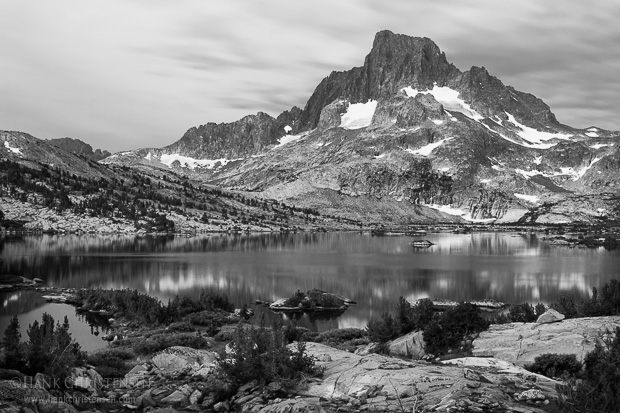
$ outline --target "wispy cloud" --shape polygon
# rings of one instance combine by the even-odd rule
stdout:
[[[146,146],[164,146],[178,139],[189,127],[210,122],[228,122],[262,110],[274,116],[294,105],[303,106],[318,83],[333,70],[343,70],[362,65],[376,32],[385,28],[398,33],[432,38],[446,53],[448,59],[464,71],[473,65],[483,66],[507,84],[540,97],[548,103],[561,122],[581,127],[593,124],[609,129],[620,129],[616,114],[620,101],[620,29],[616,21],[620,6],[606,0],[547,2],[524,0],[499,4],[493,0],[399,1],[354,0],[299,2],[279,0],[209,2],[188,0],[182,4],[160,0],[107,0],[48,2],[26,0],[0,3],[0,50],[4,56],[0,61],[0,129],[20,129],[43,138],[67,136],[83,139],[94,146],[118,151]]]

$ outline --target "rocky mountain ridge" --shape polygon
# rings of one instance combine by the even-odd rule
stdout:
[[[443,221],[551,223],[581,222],[602,225],[620,220],[618,189],[620,185],[618,141],[620,134],[595,127],[578,129],[559,123],[549,106],[534,96],[505,85],[483,67],[473,67],[464,72],[452,65],[432,40],[379,31],[362,66],[341,72],[334,72],[320,82],[303,109],[295,107],[275,117],[261,112],[230,123],[210,123],[189,129],[177,142],[162,148],[147,148],[113,154],[100,162],[110,169],[126,168],[148,176],[183,175],[197,185],[210,185],[265,200],[269,199],[367,223],[401,224]],[[38,151],[39,142],[29,140],[27,157],[11,135],[0,149],[11,157],[62,166],[88,175],[90,167],[103,171],[83,158],[75,166],[54,155],[56,150]]]
[[[78,139],[69,138],[68,136],[64,138],[60,138],[50,139],[49,142],[56,146],[61,148],[68,152],[74,153],[96,161],[103,159],[111,155],[109,151],[105,150],[97,149],[93,151],[92,146]]]
[[[563,223],[570,222],[606,223],[618,219],[618,133],[596,128],[578,129],[559,123],[548,105],[534,96],[505,85],[483,67],[474,67],[463,72],[450,63],[437,45],[427,38],[418,38],[382,31],[376,35],[372,48],[361,67],[332,73],[319,84],[303,109],[294,108],[275,118],[260,113],[229,124],[209,124],[191,129],[176,143],[162,149],[145,149],[124,154],[115,154],[103,161],[110,164],[145,165],[151,168],[180,170],[197,180],[332,213],[351,214],[361,220],[400,223],[427,221],[433,216],[456,221]]]

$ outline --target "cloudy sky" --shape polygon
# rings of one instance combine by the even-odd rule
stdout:
[[[432,38],[459,69],[465,70],[473,65],[484,66],[507,85],[538,96],[548,103],[560,121],[575,127],[597,126],[620,131],[620,3],[607,0],[501,0],[320,0],[306,1],[276,0],[176,1],[154,0],[0,0],[0,130],[21,130],[40,138],[70,137],[82,139],[95,147],[112,151],[164,146],[178,140],[188,128],[209,122],[229,122],[262,110],[274,116],[294,105],[303,107],[320,80],[334,70],[345,70],[362,65],[376,32],[387,28],[395,33]]]

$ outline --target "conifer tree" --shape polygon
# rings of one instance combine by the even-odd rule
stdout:
[[[5,330],[2,345],[4,349],[4,360],[0,360],[1,364],[4,368],[21,370],[24,366],[23,355],[20,346],[21,336],[19,322],[16,315],[11,319],[9,324]]]

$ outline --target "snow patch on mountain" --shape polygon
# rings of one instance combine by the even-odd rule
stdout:
[[[556,143],[550,143],[546,144],[540,143],[532,143],[520,142],[513,139],[501,133],[490,127],[484,122],[478,122],[491,132],[496,134],[503,139],[508,141],[514,144],[529,148],[536,149],[547,149],[552,147],[556,145]],[[503,126],[494,120],[489,118],[498,125]]]
[[[449,141],[450,140],[455,138],[453,137],[448,137],[450,138],[443,139],[439,141],[429,144],[426,145],[418,149],[412,150],[414,149],[408,149],[404,150],[415,155],[419,155],[427,157],[430,155],[433,150],[440,146],[445,142]]]
[[[371,124],[377,105],[377,100],[369,100],[368,102],[362,103],[350,104],[347,109],[346,113],[342,114],[340,128],[351,130],[363,128],[368,126]]]
[[[610,147],[615,145],[613,144],[597,144],[589,146],[590,148],[597,149],[597,150],[603,147],[605,147],[609,146]]]
[[[288,125],[287,124],[284,128],[285,133],[287,133],[287,134],[291,132],[292,131],[292,127]]]
[[[222,166],[224,166],[230,162],[239,160],[244,158],[233,159],[231,160],[224,158],[210,160],[208,159],[196,159],[178,154],[162,154],[160,158],[160,162],[168,166],[168,167],[172,167],[172,164],[176,161],[180,161],[181,166],[193,169],[200,167],[209,169],[213,169],[218,163]]]
[[[516,132],[520,137],[531,144],[538,146],[546,145],[543,142],[553,139],[569,140],[573,135],[560,133],[555,133],[540,131],[522,124],[516,120],[514,116],[506,112],[505,112],[508,117],[510,122],[521,130]]]
[[[152,157],[152,153],[151,152],[147,152],[149,153],[143,158],[149,161],[151,161],[153,156]]]
[[[282,137],[278,140],[278,144],[276,144],[272,149],[271,147],[272,150],[283,146],[287,144],[298,140],[306,136],[309,132],[305,132],[298,135],[286,135]]]
[[[596,138],[600,136],[595,132],[586,132],[585,135],[589,137]]]
[[[539,173],[541,172],[534,170],[527,171],[517,168],[516,167],[515,172],[524,176],[524,177],[528,179],[533,176],[541,174]]]
[[[564,174],[571,175],[573,176],[572,181],[576,181],[583,177],[588,170],[592,168],[593,165],[602,159],[603,158],[596,157],[591,161],[589,165],[582,168],[576,171],[572,168],[561,168],[561,169]]]
[[[24,156],[23,155],[20,148],[14,147],[11,146],[9,142],[5,140],[4,142],[4,146],[10,151],[20,156]]]
[[[430,94],[434,97],[436,101],[443,105],[444,109],[449,112],[459,112],[472,119],[477,120],[483,119],[483,116],[477,112],[468,104],[463,100],[459,98],[459,92],[446,86],[440,88],[435,82],[433,89],[425,91],[419,91],[409,86],[402,89],[409,98],[414,97],[420,94]]]
[[[524,194],[514,193],[514,196],[518,198],[526,201],[531,203],[538,204],[539,202],[539,198],[536,196],[532,195],[528,195]]]
[[[428,207],[439,211],[445,213],[449,215],[458,216],[461,218],[471,222],[482,222],[480,223],[488,222],[492,222],[496,220],[496,218],[482,219],[476,219],[472,218],[470,213],[466,212],[461,209],[457,208],[453,208],[453,207],[449,205],[427,204],[423,204]]]

